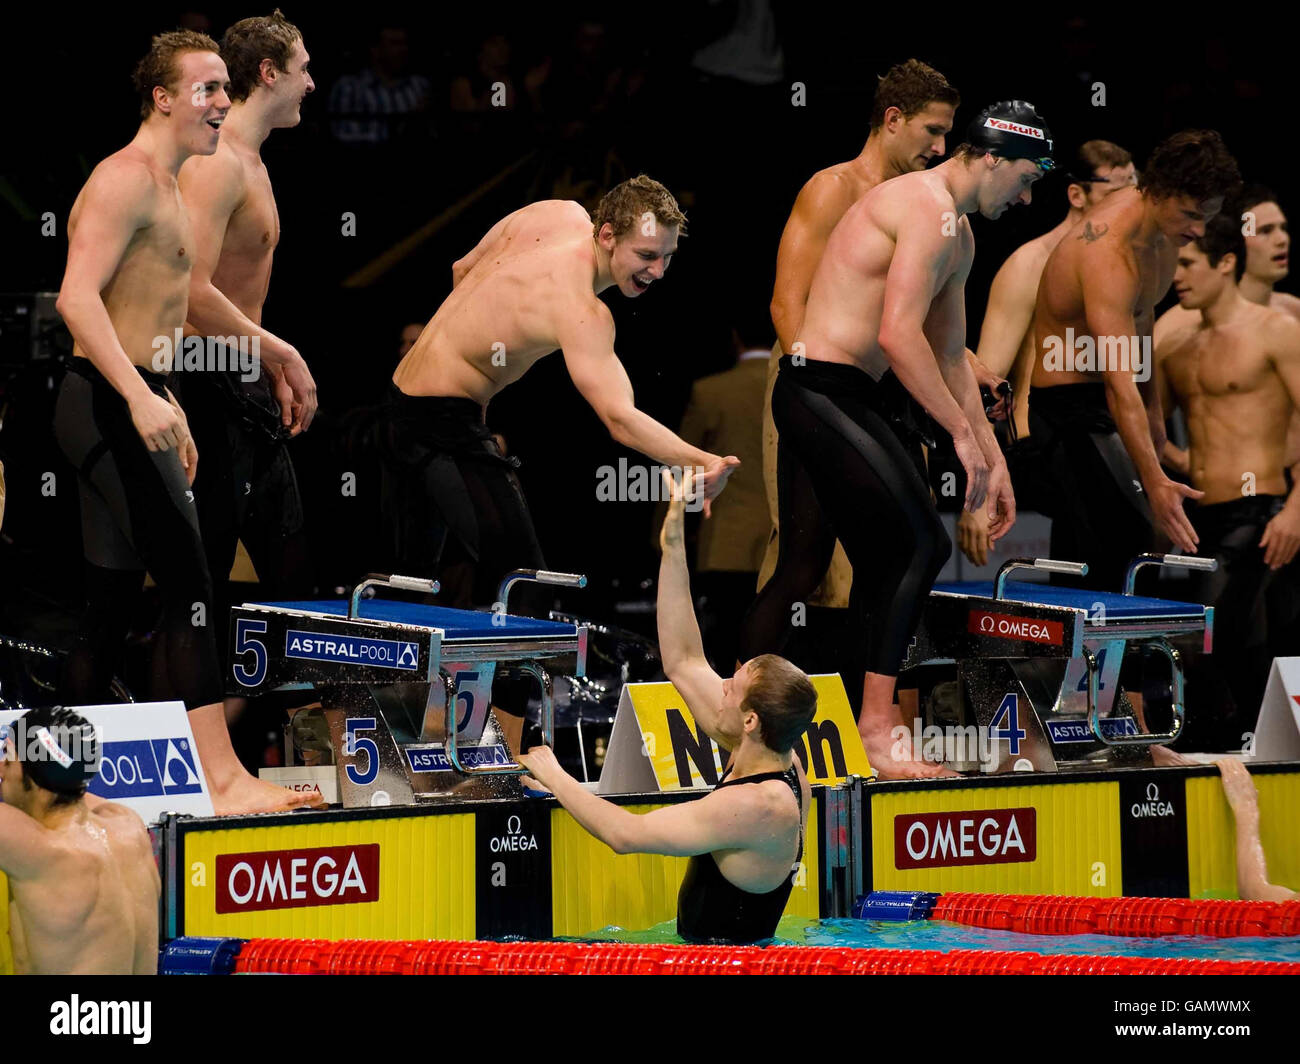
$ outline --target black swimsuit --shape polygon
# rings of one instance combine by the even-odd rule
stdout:
[[[803,856],[802,795],[794,766],[783,772],[768,772],[720,782],[718,787],[760,783],[770,780],[783,780],[790,786],[799,809],[801,827],[798,854],[791,871],[778,886],[764,893],[750,893],[736,886],[723,876],[712,854],[695,855],[691,858],[679,891],[677,919],[677,931],[680,936],[691,941],[722,941],[730,943],[749,943],[773,937],[793,886],[794,872]]]
[[[842,543],[853,570],[849,607],[866,639],[858,665],[875,674],[897,676],[936,578],[951,553],[951,545],[931,495],[921,443],[925,436],[917,404],[889,370],[877,381],[855,366],[810,359],[798,366],[789,355],[782,357],[770,401],[778,433],[777,485],[780,544],[776,567],[755,598],[742,625],[738,658],[743,661],[764,653],[782,653],[791,633],[791,605],[807,601],[829,567],[836,539]]]

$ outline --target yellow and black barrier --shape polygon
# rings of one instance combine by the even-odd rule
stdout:
[[[851,894],[874,890],[966,891],[991,893],[1206,898],[1236,898],[1235,828],[1216,768],[1199,766],[983,777],[930,782],[857,784],[836,800],[849,802],[848,820],[856,825],[847,874]],[[1272,882],[1300,890],[1300,763],[1253,764],[1250,768],[1259,796],[1262,841]]]
[[[182,936],[407,939],[544,938],[590,934],[610,925],[642,929],[673,918],[686,858],[617,854],[585,832],[554,800],[529,799],[213,819],[172,818],[163,825],[164,893],[164,939]],[[821,788],[815,794],[803,860],[786,913],[815,919],[827,914],[821,866]],[[635,812],[701,797],[698,793],[613,798]]]

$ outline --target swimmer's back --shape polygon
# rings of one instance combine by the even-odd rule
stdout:
[[[455,286],[395,371],[393,381],[407,395],[464,396],[485,404],[497,391],[518,378],[539,358],[558,348],[557,318],[571,318],[582,311],[607,319],[609,313],[596,298],[592,286],[595,262],[591,219],[579,203],[552,199],[527,206],[499,221],[454,269]]]
[[[153,974],[157,966],[159,880],[148,832],[137,814],[123,806],[105,802],[86,810],[84,818],[57,831],[47,831],[48,858],[37,874],[10,878],[11,928],[17,970],[34,974]]]

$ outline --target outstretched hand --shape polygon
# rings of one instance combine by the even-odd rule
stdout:
[[[666,552],[683,546],[685,541],[684,522],[685,504],[688,499],[695,500],[698,489],[694,470],[688,467],[683,472],[683,480],[679,483],[667,467],[662,470],[663,483],[669,499],[669,508],[662,527],[660,537],[660,549]]]
[[[741,463],[735,455],[717,458],[706,466],[697,479],[696,486],[698,490],[703,492],[703,512],[706,518],[711,516],[711,502],[723,489],[729,476]],[[689,498],[694,499],[693,495]]]

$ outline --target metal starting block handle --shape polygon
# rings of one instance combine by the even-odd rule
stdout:
[[[435,594],[440,591],[440,583],[436,580],[393,574],[372,573],[363,581],[354,587],[350,598],[348,619],[358,619],[361,600],[366,590],[371,587],[382,586],[404,590]]]
[[[1042,558],[1035,559],[1025,558],[1007,560],[999,569],[994,582],[994,599],[1003,600],[1005,584],[1011,572],[1023,569],[1078,576],[1086,575],[1088,571],[1087,563],[1080,563]]]
[[[1107,746],[1128,746],[1149,745],[1173,742],[1181,733],[1185,722],[1184,703],[1184,676],[1179,652],[1161,638],[1140,645],[1143,650],[1149,648],[1160,652],[1170,664],[1172,684],[1172,729],[1166,733],[1108,737],[1101,730],[1095,687],[1096,683],[1095,661],[1091,660],[1091,654],[1085,649],[1085,655],[1089,660],[1089,720],[1094,736]]]
[[[1173,554],[1145,553],[1135,558],[1129,565],[1125,576],[1124,595],[1134,595],[1136,577],[1141,568],[1151,565],[1159,565],[1208,572],[1217,571],[1218,565],[1217,559]]]
[[[447,703],[447,735],[445,743],[445,751],[452,766],[460,773],[467,776],[498,775],[523,775],[528,771],[524,766],[515,762],[505,765],[491,765],[469,766],[461,763],[457,738],[455,681],[444,669],[440,671],[446,691]],[[538,662],[525,660],[518,663],[519,668],[530,673],[538,680],[542,694],[541,728],[543,745],[554,748],[554,725],[553,682],[548,672]]]
[[[587,581],[586,575],[542,570],[518,569],[510,572],[503,578],[499,586],[497,600],[501,605],[504,612],[508,613],[508,598],[511,588],[518,582],[529,581],[552,585],[585,588]]]

